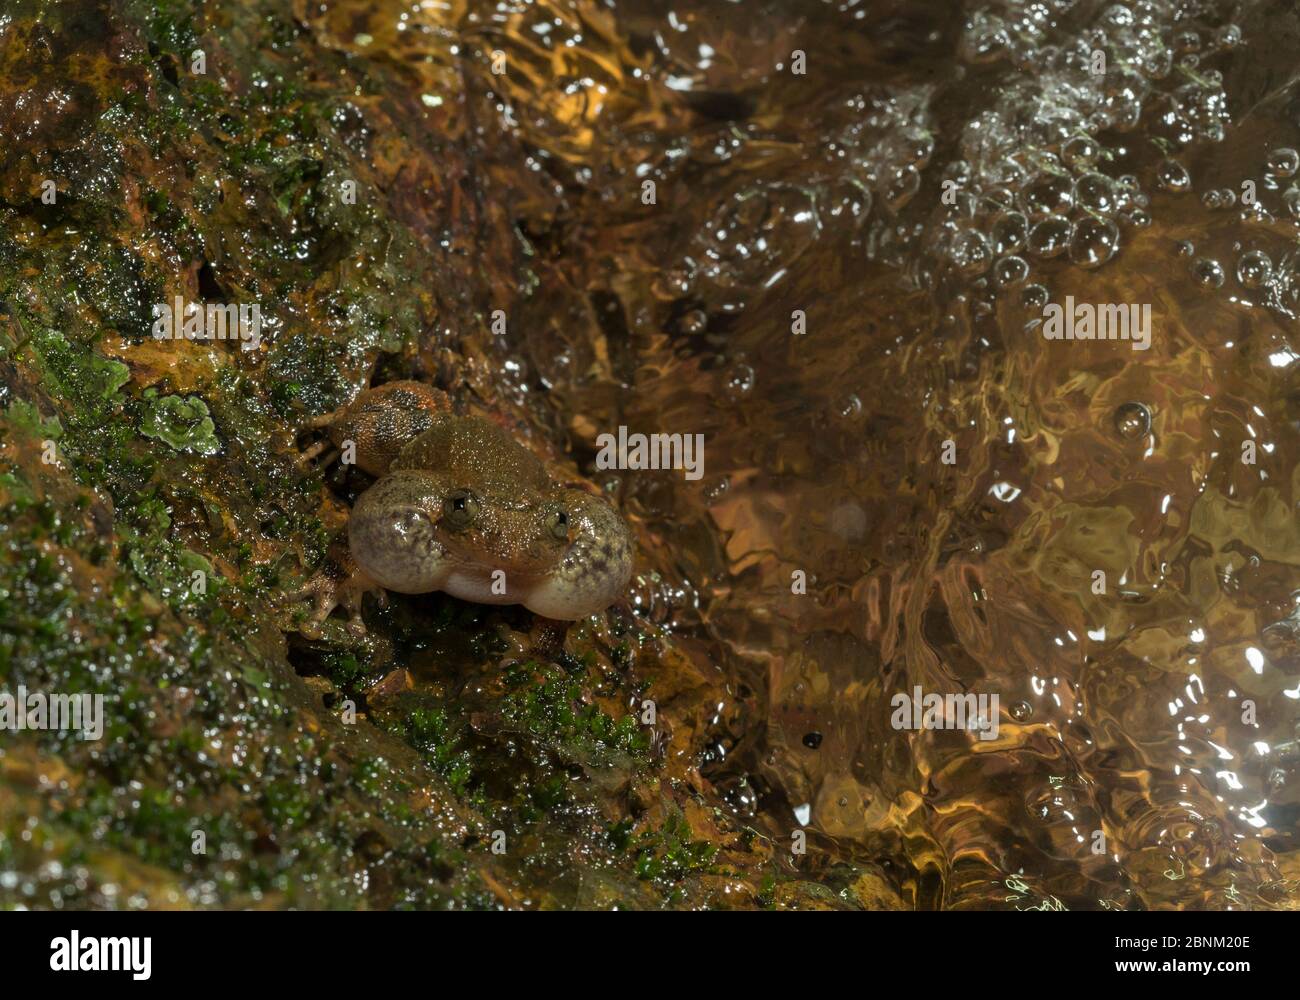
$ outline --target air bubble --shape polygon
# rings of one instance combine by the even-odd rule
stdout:
[[[755,371],[751,366],[742,362],[738,362],[730,369],[726,377],[726,388],[729,395],[733,398],[743,397],[753,390],[756,379]]]
[[[909,164],[894,172],[893,176],[883,195],[884,200],[891,212],[897,213],[913,198],[919,189],[921,180],[920,174],[913,165]]]
[[[907,160],[918,169],[923,169],[930,161],[936,144],[933,135],[924,129],[916,127],[912,127],[904,131],[900,141],[902,151]]]
[[[1289,178],[1295,175],[1300,166],[1300,154],[1294,149],[1287,147],[1283,147],[1274,150],[1270,153],[1267,162],[1268,170],[1278,178]]]
[[[950,252],[950,258],[959,270],[969,276],[981,274],[988,269],[992,261],[992,251],[986,237],[977,230],[970,229],[961,233],[954,242]]]
[[[1103,20],[1112,27],[1119,28],[1131,26],[1134,20],[1132,11],[1126,6],[1116,4],[1106,9],[1103,15]]]
[[[1026,169],[1014,160],[1009,158],[1005,158],[993,164],[988,173],[988,180],[994,184],[1019,188],[1025,183],[1027,174]]]
[[[968,61],[974,63],[985,63],[995,61],[1005,53],[1011,42],[1011,36],[1003,20],[996,16],[981,12],[972,18],[960,43],[961,55]]]
[[[1166,48],[1161,49],[1144,55],[1140,62],[1140,68],[1144,75],[1153,79],[1162,79],[1167,76],[1172,67],[1172,52]]]
[[[692,275],[683,268],[672,268],[658,274],[654,279],[652,289],[655,295],[662,299],[671,300],[684,297],[690,292],[692,285]]]
[[[1114,223],[1109,220],[1087,217],[1076,223],[1070,239],[1070,257],[1073,262],[1087,268],[1097,267],[1108,261],[1115,253],[1118,248],[1119,232]]]
[[[1156,172],[1157,184],[1165,190],[1175,193],[1183,193],[1189,190],[1191,185],[1191,179],[1185,167],[1175,159],[1165,159],[1159,165]]]
[[[1040,174],[1026,187],[1022,195],[1022,203],[1026,213],[1031,219],[1039,220],[1052,215],[1068,213],[1073,206],[1073,186],[1068,176],[1053,174]]]
[[[1193,265],[1192,272],[1194,280],[1204,288],[1219,288],[1224,284],[1225,276],[1222,266],[1215,260],[1208,258],[1198,258]]]
[[[693,309],[683,314],[678,323],[679,329],[685,335],[696,335],[705,332],[708,326],[708,316],[703,310]]]
[[[1237,263],[1236,275],[1238,281],[1243,287],[1252,289],[1261,287],[1268,282],[1272,272],[1272,262],[1268,255],[1262,251],[1256,250],[1244,253]]]
[[[1036,224],[1030,231],[1027,242],[1027,247],[1030,253],[1038,257],[1049,258],[1057,256],[1064,251],[1069,243],[1071,230],[1069,220],[1059,215],[1053,215]]]
[[[1273,216],[1263,206],[1257,199],[1256,201],[1242,208],[1238,218],[1245,223],[1262,226],[1269,225],[1275,221]]]
[[[1029,274],[1029,265],[1024,259],[1018,256],[1007,256],[998,262],[994,271],[994,280],[999,287],[1006,288],[1014,287],[1024,282]]]
[[[1116,409],[1114,416],[1114,423],[1116,430],[1120,437],[1126,440],[1136,440],[1145,436],[1151,431],[1151,414],[1146,406],[1138,402],[1127,402]]]
[[[1186,147],[1196,140],[1196,133],[1190,121],[1183,115],[1173,112],[1169,112],[1159,119],[1159,124],[1164,137],[1174,145],[1180,148]]]
[[[1028,310],[1040,309],[1047,305],[1050,295],[1048,289],[1040,284],[1033,284],[1025,287],[1021,293],[1021,305]]]
[[[807,192],[789,185],[774,184],[767,186],[757,185],[736,193],[717,208],[711,221],[700,231],[701,275],[709,284],[721,289],[738,290],[767,284],[808,247],[819,227],[817,207]]]
[[[1239,45],[1242,40],[1242,32],[1239,26],[1232,23],[1228,23],[1219,28],[1216,34],[1216,41],[1219,47],[1224,48],[1233,48]]]
[[[1300,219],[1300,188],[1293,186],[1286,191],[1283,197],[1283,201],[1293,218]]]
[[[1007,205],[992,196],[984,195],[976,200],[974,211],[966,217],[984,220],[1000,215],[1006,209]]]
[[[1028,220],[1021,212],[1007,212],[994,223],[991,230],[991,235],[995,252],[1000,255],[1015,253],[1023,249],[1028,235]]]
[[[989,189],[985,194],[985,198],[991,206],[995,206],[997,211],[1005,211],[1011,208],[1014,202],[1014,194],[1010,189],[1004,186],[998,186]]]
[[[1062,157],[1067,165],[1077,170],[1085,170],[1091,167],[1101,155],[1101,147],[1093,138],[1085,136],[1077,136],[1067,141],[1062,150]]]
[[[963,191],[956,194],[949,210],[954,218],[968,220],[974,219],[981,210],[981,200],[971,193]]]
[[[1116,195],[1113,182],[1104,175],[1093,172],[1080,177],[1075,186],[1075,198],[1081,208],[1104,215],[1112,214],[1116,208]]]
[[[962,160],[956,160],[950,162],[943,170],[943,179],[952,181],[959,188],[966,188],[972,183],[972,168],[969,162]]]
[[[1124,106],[1135,106],[1140,110],[1141,101],[1147,94],[1149,86],[1141,75],[1121,64],[1112,67],[1102,79],[1102,87],[1108,98],[1108,105],[1117,110],[1122,110]]]

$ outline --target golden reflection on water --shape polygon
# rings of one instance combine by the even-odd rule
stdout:
[[[545,390],[545,411],[591,472],[595,435],[615,429],[705,435],[705,477],[692,483],[675,471],[624,474],[621,498],[640,530],[642,559],[632,598],[647,626],[663,628],[725,696],[690,744],[718,801],[782,845],[805,824],[810,851],[787,862],[815,879],[845,861],[879,875],[881,906],[1061,908],[1294,908],[1300,867],[1300,528],[1295,517],[1300,396],[1295,322],[1300,110],[1293,73],[1297,15],[1254,3],[712,3],[322,3],[298,11],[323,41],[359,57],[402,61],[435,134],[466,145],[493,218],[508,214],[518,240],[481,265],[510,332],[474,341],[493,391],[519,401]],[[1038,327],[1047,301],[1152,305],[1150,350],[1121,341],[1046,341]],[[890,724],[893,694],[922,690],[999,696],[997,739],[954,730],[900,731]]]

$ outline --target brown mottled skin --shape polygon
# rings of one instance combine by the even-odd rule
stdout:
[[[360,596],[367,590],[382,588],[406,594],[440,590],[469,601],[497,604],[521,603],[544,617],[573,620],[601,611],[620,596],[632,574],[633,538],[621,517],[605,499],[555,482],[544,463],[496,424],[479,417],[455,415],[445,394],[418,382],[402,381],[364,391],[351,405],[311,422],[327,429],[331,440],[347,457],[349,445],[354,446],[356,465],[380,479],[360,496],[351,512],[343,571],[320,573],[296,596],[315,595],[314,627],[340,602],[352,612],[352,627],[360,629]]]

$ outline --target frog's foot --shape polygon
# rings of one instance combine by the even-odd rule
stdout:
[[[340,452],[331,438],[327,436],[313,442],[298,451],[297,462],[299,468],[305,471],[317,466],[322,469],[327,469],[339,456]],[[309,432],[324,430],[328,433],[330,429],[346,412],[347,407],[343,407],[331,412],[306,420],[296,436],[300,436],[304,431]]]
[[[321,440],[312,444],[300,452],[298,458],[299,467],[305,470],[316,464],[316,460],[323,454],[324,456],[319,463],[321,468],[327,468],[340,454],[339,450],[328,440]]]
[[[322,626],[336,607],[343,607],[348,613],[347,631],[356,636],[365,636],[366,630],[361,614],[364,595],[368,592],[375,593],[381,606],[387,603],[387,593],[357,566],[344,546],[337,546],[332,549],[324,567],[307,580],[298,590],[286,593],[282,599],[284,604],[311,598],[312,610],[299,629],[303,636],[310,639],[319,639],[323,635]]]

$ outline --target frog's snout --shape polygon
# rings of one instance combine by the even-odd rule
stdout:
[[[633,538],[630,530],[617,511],[603,499],[575,492],[567,505],[573,540],[555,568],[541,578],[529,591],[523,602],[533,612],[554,619],[577,620],[605,609],[623,593],[630,579],[633,566]]]

